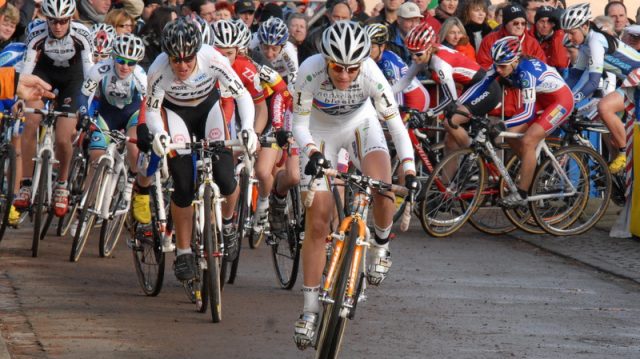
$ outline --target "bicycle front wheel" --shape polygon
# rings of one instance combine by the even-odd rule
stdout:
[[[357,239],[357,230],[352,226],[349,231],[349,242],[345,244],[348,246],[341,254],[337,266],[336,282],[331,290],[330,295],[334,303],[326,303],[324,307],[320,331],[318,336],[317,351],[316,359],[324,359],[337,358],[339,353],[347,322],[347,315],[344,315],[343,308],[355,247]]]
[[[426,232],[435,237],[442,237],[450,235],[457,231],[467,220],[481,201],[486,176],[483,160],[471,148],[455,151],[444,158],[435,168],[433,174],[426,182],[424,200],[420,203],[421,223],[423,228]]]
[[[38,257],[39,243],[43,235],[43,231],[46,227],[45,213],[48,209],[49,204],[48,201],[47,184],[49,180],[50,172],[49,174],[50,152],[44,151],[41,160],[41,167],[40,175],[35,194],[33,208],[34,222],[32,244],[32,257]]]
[[[15,182],[16,155],[13,146],[10,144],[4,144],[0,150],[0,177],[0,241],[2,241],[3,236],[9,221],[9,214],[13,199]]]
[[[300,240],[301,226],[303,213],[302,215],[299,185],[289,189],[287,200],[287,209],[284,220],[287,226],[287,238],[281,238],[274,235],[274,242],[271,246],[272,257],[275,273],[281,288],[286,289],[291,289],[295,284],[298,272],[301,246]]]
[[[121,235],[126,219],[126,212],[123,211],[127,209],[130,198],[126,198],[125,188],[128,184],[127,175],[125,170],[122,170],[118,175],[111,201],[109,211],[111,218],[103,220],[100,233],[99,250],[100,257],[106,257],[111,255]]]
[[[207,185],[204,192],[204,199],[203,203],[204,207],[204,229],[203,233],[205,257],[207,267],[204,273],[205,292],[207,293],[211,310],[212,319],[214,323],[220,322],[222,317],[221,268],[222,261],[220,247],[221,233],[216,223],[215,212],[212,189]]]
[[[74,151],[68,177],[69,197],[69,209],[65,215],[65,216],[59,218],[56,233],[59,236],[66,236],[72,222],[72,219],[76,217],[82,197],[84,182],[87,172],[87,161],[82,148],[76,147]]]
[[[572,235],[584,233],[594,226],[606,211],[611,195],[612,187],[611,176],[608,170],[607,164],[602,157],[593,149],[581,146],[570,146],[553,153],[561,169],[556,168],[551,159],[546,160],[539,168],[534,178],[531,192],[531,196],[555,194],[551,198],[540,200],[530,201],[531,212],[538,224],[547,232],[554,235]]]
[[[70,262],[76,262],[80,257],[87,241],[96,216],[95,213],[96,209],[95,206],[100,189],[103,184],[107,169],[107,162],[101,162],[94,173],[90,186],[86,192],[81,204],[81,210],[78,216],[75,228],[74,238],[70,253]]]
[[[507,218],[518,228],[528,233],[535,234],[541,234],[546,233],[537,224],[532,216],[528,207],[508,208],[503,206],[503,211]],[[521,164],[520,159],[514,154],[508,161],[506,165],[506,170],[510,177],[517,183],[518,175]],[[500,200],[507,196],[509,191],[506,182],[502,176],[499,184],[500,196]]]

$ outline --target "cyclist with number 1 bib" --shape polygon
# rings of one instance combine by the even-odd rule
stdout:
[[[297,80],[294,85],[294,137],[303,151],[304,174],[301,181],[305,188],[312,181],[316,181],[317,189],[313,203],[306,213],[305,242],[302,249],[304,307],[303,313],[295,324],[294,340],[299,349],[304,349],[312,343],[315,335],[320,305],[318,294],[326,258],[326,237],[330,231],[330,222],[335,210],[334,200],[327,179],[315,179],[321,167],[328,167],[329,163],[336,165],[339,150],[343,148],[349,151],[351,161],[367,176],[390,183],[392,174],[389,154],[379,118],[386,122],[400,158],[405,175],[405,185],[414,192],[418,186],[415,174],[414,155],[409,136],[404,126],[391,88],[381,71],[370,57],[370,37],[358,23],[347,21],[337,21],[323,32],[320,53],[310,57],[302,64]],[[395,204],[393,196],[375,193],[373,207],[374,229],[369,258],[367,277],[370,284],[379,285],[385,278],[391,266],[389,241]]]
[[[256,152],[257,138],[253,129],[254,119],[254,108],[252,99],[233,70],[227,58],[210,46],[202,43],[202,35],[197,24],[192,20],[180,18],[167,24],[162,33],[162,52],[148,69],[148,94],[145,104],[145,123],[138,126],[138,146],[146,152],[151,147],[157,155],[166,155],[165,144],[170,140],[179,143],[190,142],[193,136],[198,141],[206,138],[210,140],[224,140],[230,137],[219,102],[220,92],[215,85],[219,83],[222,90],[232,94],[238,104],[238,111],[243,125],[238,137],[248,137],[246,145],[250,153]],[[195,278],[195,257],[191,248],[193,210],[192,203],[195,194],[194,165],[191,150],[179,150],[168,158],[168,167],[174,182],[174,190],[171,197],[171,214],[175,226],[177,254],[175,265],[175,276],[183,282]],[[234,174],[234,164],[232,151],[228,149],[218,153],[218,158],[213,165],[213,177],[223,196],[233,195],[237,185]]]

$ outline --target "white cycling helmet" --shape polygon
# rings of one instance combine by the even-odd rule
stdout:
[[[75,0],[43,0],[41,4],[41,12],[45,17],[58,19],[69,18],[74,15],[76,8],[76,4]]]
[[[220,48],[234,48],[238,47],[241,39],[238,27],[236,23],[230,20],[218,20],[211,24],[212,33],[214,41],[214,46]]]
[[[145,47],[143,41],[138,37],[132,34],[127,33],[119,35],[115,38],[115,42],[113,47],[113,51],[114,55],[122,57],[128,59],[132,60],[141,61],[144,57],[145,51]]]
[[[113,48],[113,43],[115,38],[117,34],[115,29],[113,26],[103,23],[98,23],[91,26],[91,31],[92,41],[94,56],[101,56],[110,55]]]
[[[323,32],[320,50],[324,57],[330,60],[343,65],[352,65],[359,64],[369,56],[371,44],[370,38],[366,31],[356,22],[346,21],[337,21]]]
[[[213,37],[210,26],[209,25],[205,20],[200,17],[196,15],[192,15],[192,20],[194,20],[199,26],[200,31],[202,35],[202,43],[208,45],[213,46],[214,40],[213,42]]]
[[[591,20],[591,12],[589,3],[582,3],[568,7],[562,16],[561,15],[560,25],[563,30],[571,30],[577,28]]]
[[[251,41],[251,31],[241,19],[235,20],[235,24],[238,30],[238,47],[241,49],[248,49]]]

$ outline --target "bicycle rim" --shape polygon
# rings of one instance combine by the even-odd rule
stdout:
[[[144,236],[137,237],[138,232],[137,229],[138,223],[131,224],[132,242],[132,252],[134,261],[134,265],[139,283],[144,293],[148,296],[157,296],[161,291],[163,283],[165,264],[165,254],[162,249],[161,239],[163,234],[158,231],[158,227],[154,217],[152,217],[152,225],[153,233],[151,238]],[[151,187],[152,193],[155,193],[155,188]],[[134,221],[132,216],[127,217],[133,222]],[[154,200],[151,205],[155,209]]]
[[[554,154],[577,192],[574,196],[529,202],[534,217],[541,227],[550,234],[559,235],[572,235],[584,233],[595,225],[605,212],[611,195],[611,177],[604,159],[596,152],[589,148],[578,146],[573,146],[562,149]],[[542,165],[534,178],[531,195],[566,192],[566,185],[553,166],[550,159]]]
[[[485,178],[485,168],[482,158],[474,153],[472,149],[462,149],[447,155],[436,167],[432,175],[425,184],[425,198],[420,204],[421,222],[423,229],[429,234],[435,237],[442,237],[450,235],[457,231],[467,220],[481,201]]]
[[[126,218],[126,213],[116,215],[112,215],[112,219],[104,220],[100,232],[99,253],[102,258],[111,255],[121,235]],[[127,184],[127,176],[125,171],[121,171],[118,177],[110,205],[109,212],[112,214],[121,209],[127,205],[127,200],[125,197],[124,189]]]
[[[75,234],[70,253],[70,262],[76,262],[80,257],[87,241],[96,215],[90,211],[94,209],[100,187],[102,186],[104,174],[106,170],[106,163],[103,162],[99,164],[94,174],[88,190],[86,193],[86,198],[79,215]]]
[[[81,148],[75,148],[68,178],[70,196],[69,197],[69,210],[63,217],[59,218],[58,225],[56,230],[57,236],[65,236],[69,229],[71,223],[78,210],[79,204],[82,198],[84,181],[87,173],[87,163]]]
[[[337,358],[340,348],[346,327],[347,319],[342,317],[339,313],[342,309],[347,288],[349,272],[353,258],[356,242],[357,232],[354,227],[350,227],[349,234],[349,241],[345,252],[344,250],[339,260],[336,282],[331,291],[331,298],[335,301],[332,303],[325,303],[324,308],[321,329],[319,334],[316,359],[324,359]]]
[[[283,239],[278,237],[274,237],[275,242],[271,247],[273,265],[279,285],[284,289],[291,289],[295,284],[298,272],[300,253],[300,229],[299,224],[302,217],[299,187],[295,186],[289,190],[287,198],[287,204],[288,212],[285,219],[287,226],[287,238]]]
[[[0,177],[0,240],[1,242],[8,224],[10,209],[12,204],[14,192],[16,160],[14,147],[10,144],[4,144],[0,150]]]
[[[205,251],[205,258],[207,265],[204,275],[206,286],[210,303],[212,319],[214,323],[220,322],[222,318],[222,309],[221,286],[220,274],[221,266],[221,254],[219,246],[219,241],[221,234],[216,225],[214,214],[213,194],[211,189],[208,185],[204,192],[204,230],[203,235]]]
[[[487,174],[486,179],[486,185],[483,191],[483,198],[473,212],[469,219],[469,223],[475,228],[481,232],[493,235],[497,235],[509,233],[517,228],[505,215],[503,209],[499,206],[500,192],[499,188],[500,180],[500,174],[493,163],[485,161],[485,167]]]
[[[34,221],[32,247],[32,257],[38,257],[39,244],[44,226],[43,217],[44,213],[47,209],[48,203],[46,203],[47,191],[47,182],[49,179],[49,171],[50,153],[45,151],[41,159],[41,170],[38,184],[37,185],[35,198],[33,207],[34,215]]]

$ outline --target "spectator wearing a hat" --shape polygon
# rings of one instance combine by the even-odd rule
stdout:
[[[438,6],[435,10],[435,17],[441,24],[445,21],[450,17],[455,16],[458,9],[459,0],[439,0]]]
[[[158,7],[162,6],[162,0],[144,0],[144,7],[141,16],[136,20],[135,33],[139,35],[142,29],[153,13]]]
[[[378,23],[386,25],[388,27],[395,23],[398,17],[398,10],[405,0],[382,0],[384,6],[379,15],[368,20],[364,23],[369,24]]]
[[[238,1],[234,4],[236,16],[244,22],[247,27],[251,29],[254,25],[256,8],[253,2],[248,0],[243,1]]]
[[[503,8],[502,13],[502,26],[495,31],[487,35],[482,41],[476,56],[478,64],[488,71],[493,65],[493,61],[491,55],[491,46],[498,40],[507,36],[516,36],[521,39],[522,47],[522,55],[538,59],[546,64],[546,56],[536,38],[526,31],[527,25],[526,14],[524,9],[519,4],[511,3]],[[504,103],[504,116],[509,117],[513,116],[521,112],[520,91],[512,87],[507,87],[504,94],[505,98]],[[502,108],[499,108],[489,113],[500,116],[503,113]]]
[[[205,21],[208,23],[212,23],[215,20],[216,12],[217,11],[215,1],[211,0],[192,0],[189,3],[190,10],[194,12]]]
[[[520,38],[522,43],[522,52],[524,56],[536,58],[546,63],[546,56],[544,52],[541,48],[537,40],[526,31],[527,20],[525,10],[518,4],[511,4],[503,8],[503,21],[500,29],[489,34],[483,39],[477,54],[478,63],[487,70],[491,68],[493,62],[490,51],[492,46],[497,40],[507,36],[516,36]]]
[[[475,52],[479,51],[480,44],[483,38],[489,34],[493,29],[488,25],[486,21],[488,13],[488,9],[485,0],[468,0],[460,9],[460,19],[464,25],[464,29],[469,39],[469,43],[473,46]]]
[[[561,74],[567,70],[569,66],[570,58],[567,48],[563,44],[564,32],[560,27],[560,18],[563,10],[547,6],[538,7],[534,20],[534,26],[531,31],[538,41],[546,56],[547,64],[556,68]]]
[[[420,11],[419,6],[412,2],[405,2],[400,7],[397,12],[398,17],[397,21],[389,27],[389,42],[388,49],[398,55],[403,61],[409,65],[412,63],[411,53],[404,44],[404,39],[410,30],[419,25],[424,17]]]

